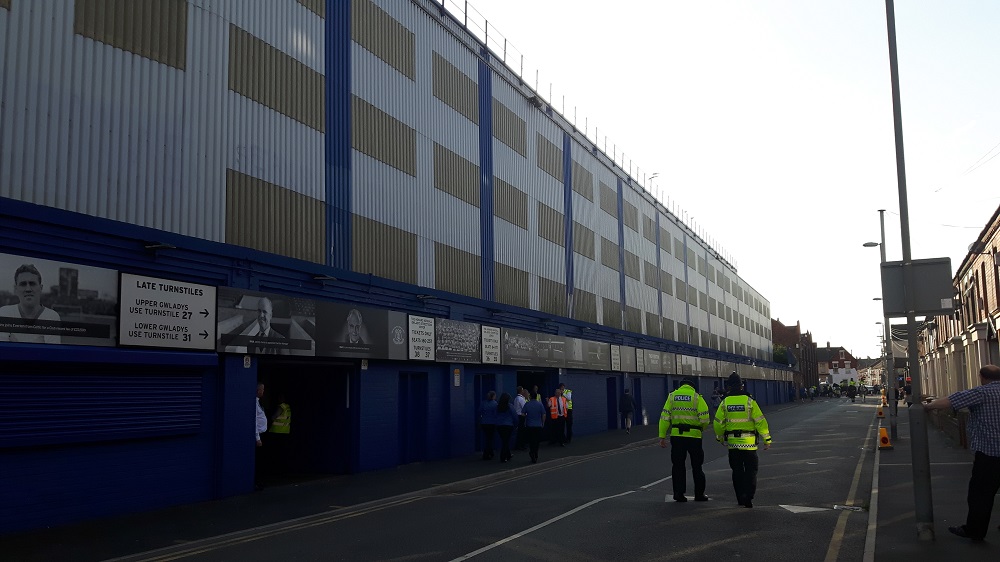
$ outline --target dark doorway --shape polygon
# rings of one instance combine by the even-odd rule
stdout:
[[[401,465],[426,460],[426,456],[428,421],[426,406],[428,402],[428,373],[402,372],[399,376],[399,459]]]
[[[608,430],[614,430],[619,429],[620,425],[618,407],[618,392],[617,377],[606,377],[607,412]]]
[[[556,383],[554,379],[550,381],[550,375],[543,371],[517,371],[517,377],[516,384],[527,389],[531,393],[534,386],[538,385],[538,393],[543,404],[551,396],[556,387]],[[531,395],[532,400],[536,398],[536,395]]]
[[[268,418],[269,431],[262,435],[262,455],[271,484],[291,483],[334,474],[350,473],[352,455],[349,389],[350,377],[356,367],[352,364],[321,364],[290,361],[268,361],[262,357],[259,370],[259,380],[265,384],[265,394],[261,404]],[[283,399],[291,410],[290,431],[286,434],[271,431],[271,424]]]
[[[474,379],[475,413],[474,417],[475,421],[475,442],[477,451],[483,450],[483,433],[480,429],[479,423],[482,406],[488,392],[496,390],[496,374],[477,374]]]
[[[633,422],[635,426],[645,425],[645,410],[643,406],[641,379],[635,378],[628,379],[632,382],[632,387],[631,391],[635,405],[635,410]]]

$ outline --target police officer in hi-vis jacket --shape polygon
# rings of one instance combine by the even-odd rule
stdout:
[[[697,380],[686,376],[681,382],[680,387],[669,395],[664,405],[659,425],[660,448],[666,448],[668,435],[671,449],[673,496],[675,502],[686,502],[686,459],[690,454],[695,491],[695,501],[709,501],[705,494],[706,480],[702,467],[704,460],[704,453],[702,445],[702,431],[709,426],[709,413],[707,404],[704,399],[696,390]]]
[[[733,372],[726,381],[727,395],[718,408],[714,421],[714,430],[717,440],[728,447],[729,462],[732,470],[732,481],[739,505],[751,509],[756,489],[758,465],[757,446],[762,443],[765,450],[770,448],[771,438],[767,421],[756,403],[743,389],[743,382],[737,373]]]

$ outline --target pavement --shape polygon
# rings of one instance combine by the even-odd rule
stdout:
[[[515,458],[501,470],[499,463],[482,461],[478,454],[455,459],[411,464],[385,470],[270,486],[258,492],[230,498],[0,537],[0,557],[6,560],[31,561],[90,561],[114,559],[137,560],[148,558],[151,550],[163,554],[193,541],[324,515],[343,509],[359,510],[400,501],[432,489],[441,493],[469,489],[522,474],[625,447],[652,446],[656,441],[656,425],[633,427],[630,435],[621,430],[576,437],[565,447],[541,444],[539,464],[527,464],[527,451],[515,451]],[[915,518],[910,424],[905,408],[900,406],[896,439],[891,441],[892,449],[878,449],[877,431],[872,447],[875,456],[868,528],[864,560],[939,560],[956,556],[963,560],[997,560],[1000,555],[1000,501],[996,507],[987,540],[976,542],[951,535],[946,528],[964,523],[966,508],[965,499],[973,455],[932,424],[927,424],[935,540],[919,540]],[[808,407],[809,401],[771,407],[777,409]],[[878,421],[888,428],[890,417]]]

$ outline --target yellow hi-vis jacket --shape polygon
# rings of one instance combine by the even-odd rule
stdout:
[[[750,450],[758,450],[758,438],[768,445],[772,442],[767,421],[757,405],[752,398],[746,395],[727,396],[720,405],[714,418],[714,430],[717,441],[726,444],[729,449]]]
[[[659,424],[659,438],[666,438],[668,434],[672,437],[676,436],[701,439],[703,430],[709,426],[709,414],[707,404],[701,395],[696,392],[694,388],[687,384],[683,384],[680,388],[669,394],[663,408]]]
[[[276,415],[271,424],[271,433],[290,433],[291,407],[286,403],[281,403],[279,407],[280,412]]]

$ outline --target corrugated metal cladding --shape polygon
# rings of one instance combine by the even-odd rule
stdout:
[[[226,240],[230,243],[318,263],[324,263],[325,219],[325,206],[321,201],[305,196],[234,170],[227,170],[226,181]]]
[[[413,252],[402,271],[385,275],[391,279],[412,278],[420,284],[481,298],[481,198],[479,140],[480,108],[477,57],[416,5],[406,2],[352,0],[352,146],[357,152],[352,159],[352,208],[355,217],[365,217],[365,229],[354,228],[352,268],[360,272],[393,271],[401,249],[394,241],[401,238],[412,240]],[[528,221],[528,214],[523,205],[514,203],[503,208],[512,220]],[[364,232],[381,233],[379,237],[368,237]]]
[[[323,22],[315,13],[294,2],[255,3],[166,0],[159,2],[130,2],[126,0],[82,0],[75,2],[10,2],[0,94],[0,127],[9,132],[0,139],[0,196],[222,242],[230,219],[243,223],[247,217],[227,217],[227,170],[233,170],[302,195],[323,201]],[[276,253],[301,256],[302,247],[274,247]]]

